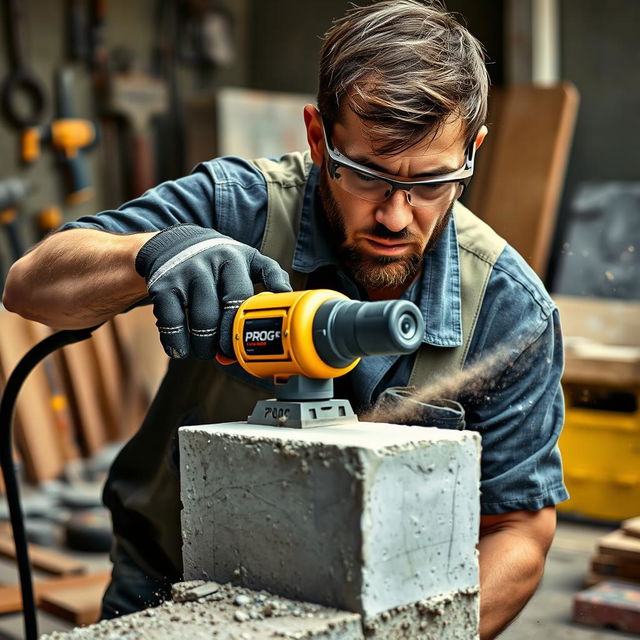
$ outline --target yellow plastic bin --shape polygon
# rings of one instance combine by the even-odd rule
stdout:
[[[567,402],[567,411],[564,429],[560,439],[560,447],[563,459],[565,481],[571,497],[568,501],[558,505],[560,511],[573,513],[592,518],[613,521],[629,518],[640,514],[640,415],[637,408],[634,412],[613,411],[573,406],[573,388],[565,394]]]
[[[615,300],[553,296],[559,308],[565,342],[565,367],[563,382],[567,410],[565,424],[560,440],[566,483],[572,498],[558,506],[559,510],[601,520],[614,521],[636,516],[640,513],[640,303]]]

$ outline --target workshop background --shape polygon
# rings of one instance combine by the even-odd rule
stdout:
[[[560,507],[561,520],[541,589],[503,638],[625,638],[640,630],[640,610],[630,614],[631,624],[592,614],[573,621],[575,597],[587,587],[613,579],[628,586],[618,592],[640,594],[640,482],[640,175],[639,2],[630,0],[449,0],[446,7],[459,13],[486,48],[492,84],[488,137],[465,203],[511,242],[544,280],[560,308],[565,332],[567,361],[564,381],[568,417],[561,444],[571,500]],[[118,205],[158,182],[184,175],[198,162],[221,154],[272,155],[305,146],[301,105],[314,101],[320,36],[350,4],[342,0],[2,0],[0,52],[0,227],[0,283],[15,256],[62,222]],[[99,508],[99,486],[111,458],[138,423],[166,365],[147,309],[140,309],[102,328],[89,343],[66,348],[34,375],[17,407],[16,455],[23,482],[29,537],[36,544],[31,557],[42,585],[39,596],[44,632],[92,622],[107,578],[108,519]],[[4,383],[21,355],[48,331],[0,309],[0,386]],[[21,637],[10,530],[0,524],[0,637]],[[588,618],[610,629],[597,631],[584,625]],[[6,508],[0,503],[0,519],[7,520]],[[13,84],[20,69],[21,87]]]

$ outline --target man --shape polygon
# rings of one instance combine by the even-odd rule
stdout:
[[[219,159],[201,164],[190,176],[161,185],[118,209],[66,225],[12,267],[4,295],[5,307],[60,329],[96,325],[150,295],[163,345],[173,360],[145,422],[114,463],[105,491],[105,501],[112,511],[117,543],[113,549],[114,577],[104,601],[104,616],[132,611],[158,599],[181,573],[176,434],[179,425],[242,419],[258,397],[270,397],[270,386],[235,367],[222,368],[213,360],[218,351],[232,356],[230,324],[239,302],[252,294],[255,281],[274,291],[289,290],[289,277],[296,288],[333,287],[354,298],[375,300],[402,297],[414,300],[423,310],[427,330],[418,356],[365,358],[353,372],[337,381],[337,396],[349,398],[357,412],[367,409],[388,386],[424,385],[504,351],[505,361],[493,374],[493,384],[477,393],[465,387],[454,398],[464,405],[468,428],[478,431],[483,439],[480,550],[482,639],[494,638],[519,612],[538,585],[555,527],[555,504],[567,498],[556,443],[564,416],[559,381],[562,361],[557,311],[536,276],[508,245],[457,202],[472,173],[475,154],[484,139],[488,80],[479,43],[441,7],[412,0],[388,0],[350,11],[328,31],[322,49],[318,103],[303,110],[310,153],[292,153],[278,160]],[[438,424],[436,407],[424,423]]]

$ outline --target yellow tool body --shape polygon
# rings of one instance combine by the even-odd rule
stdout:
[[[241,366],[255,377],[274,378],[277,383],[295,375],[302,375],[311,378],[329,379],[344,375],[357,366],[360,358],[356,358],[349,364],[339,367],[332,366],[323,360],[314,344],[314,319],[319,308],[329,300],[350,300],[345,295],[331,290],[318,289],[280,293],[261,293],[247,299],[240,307],[236,315],[233,328],[235,354]]]
[[[234,318],[233,331],[234,352],[239,363],[245,370],[256,377],[273,379],[276,398],[258,401],[247,421],[253,424],[301,428],[342,424],[358,420],[348,400],[333,398],[333,378],[346,374],[357,366],[362,356],[411,353],[417,349],[424,334],[424,320],[418,307],[408,300],[355,301],[336,291],[318,289],[313,290],[278,293],[260,293],[245,300],[239,307]]]

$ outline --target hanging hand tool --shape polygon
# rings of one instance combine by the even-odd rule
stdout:
[[[74,62],[89,62],[90,48],[88,33],[87,18],[84,0],[66,0],[66,5],[65,9],[66,17],[66,32],[67,58]]]
[[[23,127],[36,125],[43,117],[47,104],[46,93],[43,85],[28,66],[26,56],[26,34],[24,24],[24,11],[27,0],[5,0],[7,15],[6,24],[12,70],[2,84],[0,91],[0,99],[4,113],[9,121],[16,126]]]
[[[38,237],[42,239],[49,233],[58,228],[63,222],[62,210],[56,205],[51,205],[41,209],[37,215],[36,221],[38,233]]]
[[[131,197],[136,197],[156,184],[152,141],[151,124],[154,117],[166,112],[168,104],[167,85],[162,81],[140,72],[113,74],[110,80],[110,97],[109,104],[111,111],[123,117],[129,126],[132,137],[131,178]]]
[[[17,178],[7,178],[0,180],[0,227],[2,227],[7,235],[8,241],[15,260],[22,256],[24,252],[24,247],[17,223],[17,216],[19,207],[29,194],[31,190],[29,183],[22,179]]]
[[[28,163],[34,162],[39,156],[42,142],[50,144],[56,152],[64,176],[67,202],[71,204],[77,204],[91,198],[93,194],[88,167],[83,152],[95,144],[97,137],[97,129],[93,122],[75,117],[75,111],[73,101],[73,72],[69,67],[57,70],[55,77],[56,91],[56,118],[50,125],[42,127],[30,127],[23,132],[22,149],[22,160]]]
[[[245,300],[236,313],[233,329],[235,355],[239,364],[252,375],[263,378],[273,378],[277,398],[258,402],[247,422],[256,424],[302,428],[349,422],[357,419],[348,400],[333,399],[333,378],[344,375],[356,367],[362,356],[411,353],[419,347],[424,333],[424,320],[417,306],[406,300],[367,302],[354,301],[337,292],[329,290],[310,290],[280,293],[260,293]],[[219,355],[217,359],[222,364],[232,364],[231,360]]]

